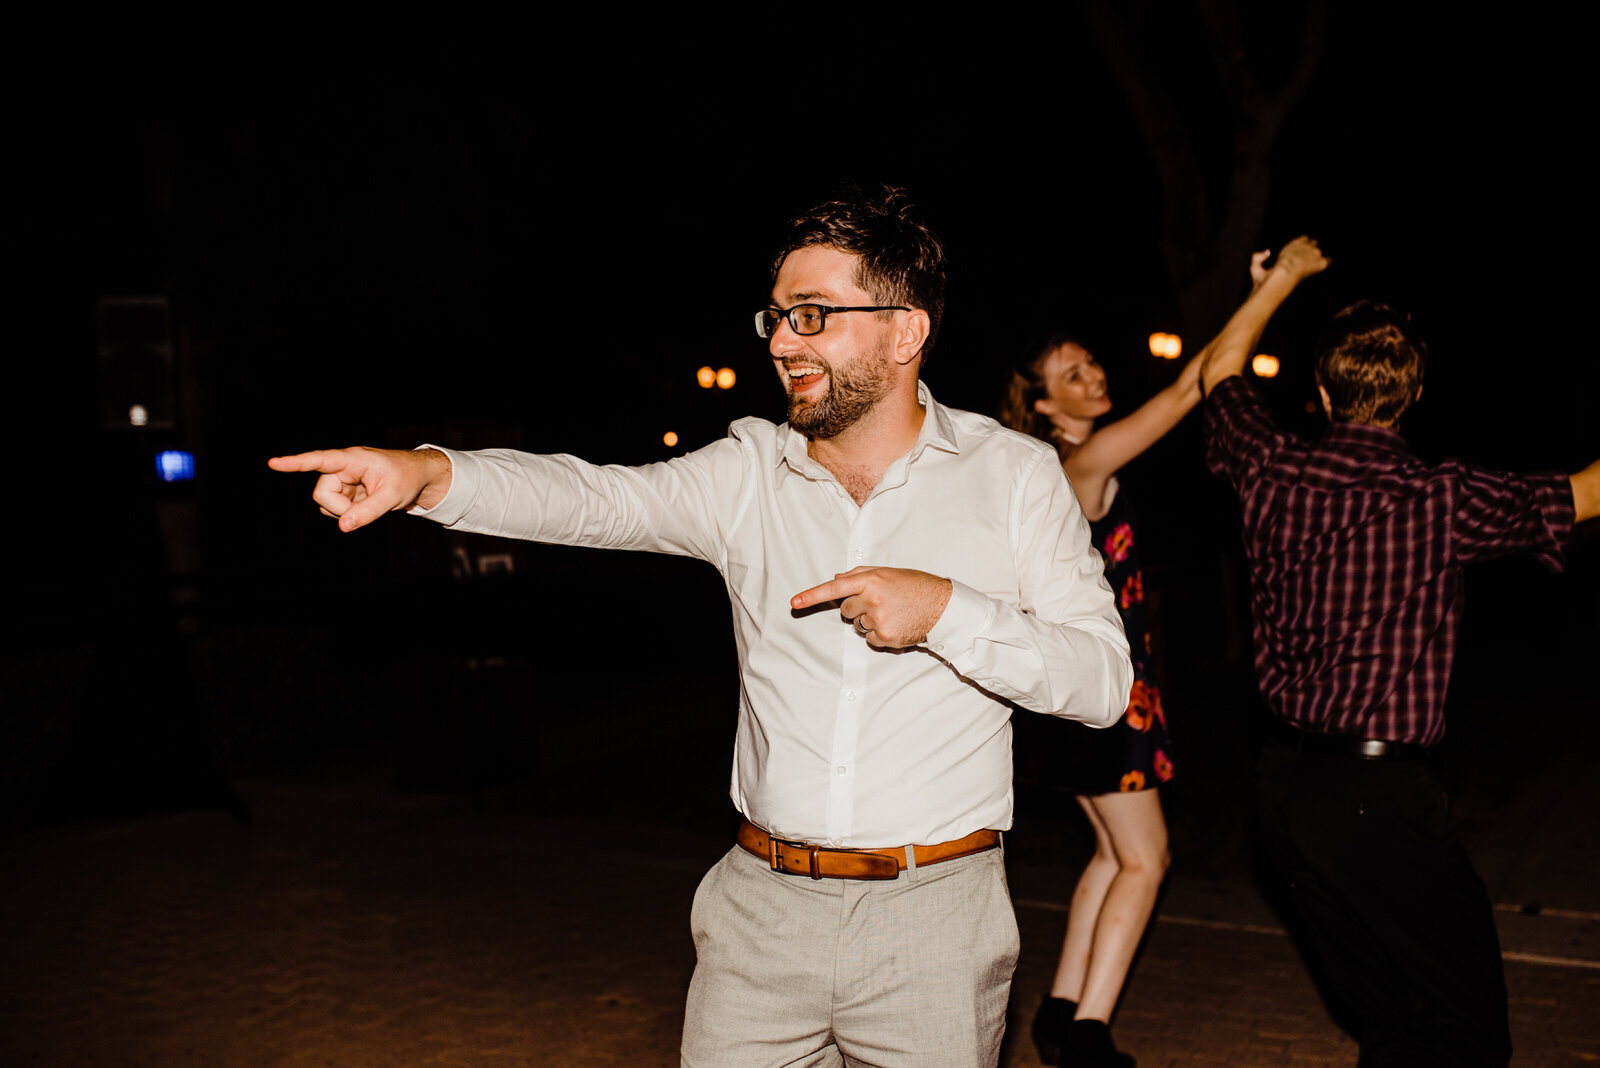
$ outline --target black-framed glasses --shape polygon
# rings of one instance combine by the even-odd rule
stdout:
[[[786,318],[794,333],[801,336],[810,336],[822,333],[828,315],[845,312],[894,310],[911,310],[903,306],[854,306],[846,307],[812,304],[800,304],[787,309],[766,309],[755,314],[755,325],[758,335],[768,340],[776,333],[779,323]]]

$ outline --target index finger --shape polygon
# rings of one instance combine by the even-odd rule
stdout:
[[[268,466],[274,470],[282,472],[303,472],[314,471],[324,473],[336,473],[343,470],[350,463],[350,458],[346,450],[319,450],[296,454],[269,458]]]
[[[828,601],[839,600],[860,593],[865,587],[865,581],[859,576],[847,573],[797,594],[791,599],[791,607],[798,610]]]

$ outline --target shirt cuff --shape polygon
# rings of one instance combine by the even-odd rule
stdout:
[[[463,517],[476,499],[480,480],[478,462],[472,455],[431,444],[422,444],[417,449],[433,449],[445,454],[451,465],[451,484],[444,498],[432,508],[413,507],[407,514],[427,518],[446,526],[453,525]]]
[[[976,590],[957,581],[950,579],[952,588],[949,600],[940,618],[930,630],[922,645],[944,660],[951,661],[972,649],[978,636],[988,628],[995,614],[995,604],[990,598]]]

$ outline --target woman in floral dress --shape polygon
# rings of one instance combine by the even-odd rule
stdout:
[[[1120,493],[1115,473],[1174,427],[1201,400],[1199,373],[1205,349],[1188,361],[1177,379],[1129,415],[1101,426],[1100,420],[1112,408],[1105,375],[1093,356],[1071,336],[1058,335],[1037,346],[1014,373],[1001,418],[1008,426],[1054,444],[1087,518],[1122,617],[1136,676],[1125,716],[1114,726],[1100,731],[1070,721],[1046,719],[1036,732],[1044,740],[1043,779],[1075,793],[1096,836],[1096,848],[1073,893],[1068,926],[1053,984],[1034,1021],[1033,1034],[1043,1062],[1065,1066],[1125,1066],[1134,1063],[1112,1043],[1108,1025],[1169,863],[1166,826],[1156,788],[1175,775],[1166,718],[1150,667],[1150,646],[1138,549],[1138,525],[1125,493]],[[1251,275],[1260,284],[1267,252],[1252,257]]]

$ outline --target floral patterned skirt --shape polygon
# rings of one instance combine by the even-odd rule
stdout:
[[[1151,789],[1171,780],[1174,775],[1171,741],[1158,689],[1152,681],[1136,677],[1126,712],[1112,727],[1098,729],[1049,716],[1032,716],[1043,723],[1030,724],[1019,744],[1038,746],[1039,785],[1086,796]]]

